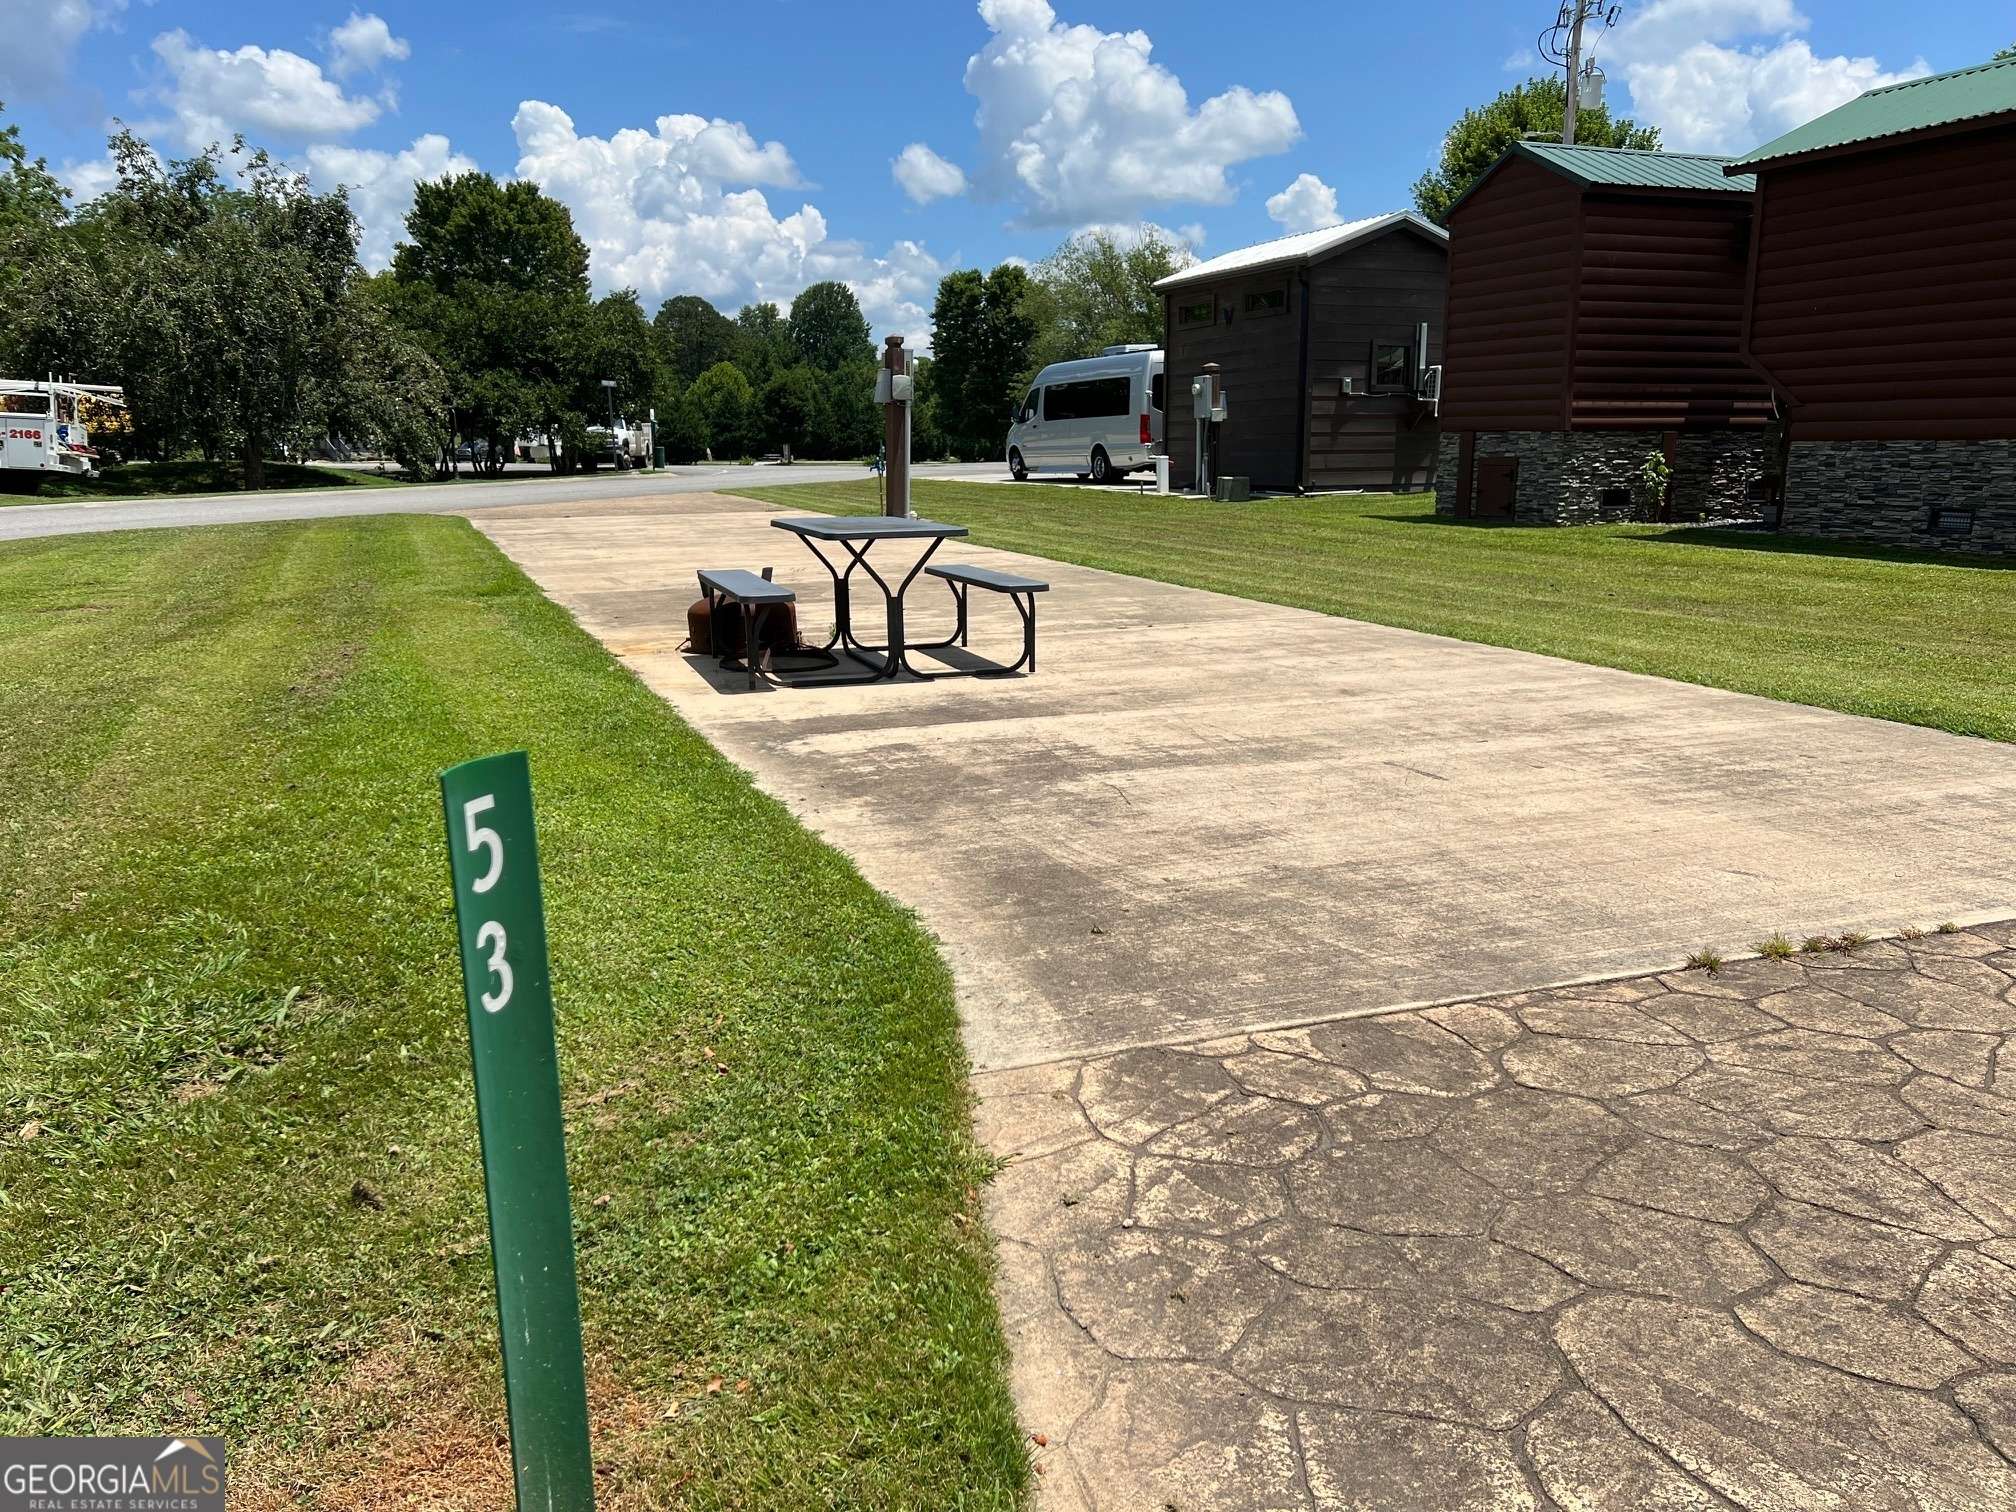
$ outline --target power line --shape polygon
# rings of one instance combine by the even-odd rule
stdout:
[[[1585,88],[1600,103],[1603,76],[1595,64],[1592,54],[1596,40],[1586,38],[1586,28],[1592,22],[1604,32],[1615,26],[1621,14],[1621,6],[1606,0],[1564,0],[1554,24],[1539,35],[1539,50],[1544,58],[1566,70],[1566,96],[1562,139],[1565,146],[1575,144],[1578,116]]]

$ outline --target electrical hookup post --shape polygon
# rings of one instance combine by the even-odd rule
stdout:
[[[521,750],[468,762],[440,774],[465,986],[518,1505],[523,1512],[592,1512],[593,1492],[579,1309],[547,951],[527,757]]]
[[[914,518],[910,494],[910,472],[912,433],[911,412],[914,395],[914,357],[904,349],[901,335],[886,337],[882,369],[878,372],[874,400],[885,409],[885,438],[884,515],[897,518]]]

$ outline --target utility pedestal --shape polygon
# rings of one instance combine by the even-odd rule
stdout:
[[[1192,385],[1195,442],[1194,477],[1196,493],[1204,497],[1212,497],[1219,468],[1220,428],[1227,415],[1227,396],[1222,384],[1221,368],[1215,363],[1206,363]]]
[[[885,460],[884,515],[898,518],[914,518],[910,494],[911,408],[914,392],[914,358],[904,350],[902,336],[893,334],[886,338],[882,369],[877,378],[875,401],[884,406],[885,426],[884,456]]]

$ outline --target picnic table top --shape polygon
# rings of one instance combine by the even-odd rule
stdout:
[[[969,533],[965,526],[923,519],[880,516],[853,517],[835,516],[816,516],[772,519],[771,526],[802,536],[828,540],[921,539],[963,537]]]

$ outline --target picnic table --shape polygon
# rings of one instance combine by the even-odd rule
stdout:
[[[908,649],[940,649],[953,645],[958,636],[912,647],[905,642],[904,594],[945,540],[969,535],[966,526],[913,518],[817,516],[773,519],[772,526],[798,537],[827,570],[834,583],[835,631],[822,649],[839,651],[870,670],[863,677],[821,678],[821,683],[869,683],[896,678],[907,669],[904,657]],[[855,635],[851,620],[851,579],[858,569],[883,592],[888,639],[882,644],[867,643]],[[921,555],[894,584],[869,558],[876,543],[895,540],[928,543]],[[823,545],[845,554],[844,566],[828,555]]]

